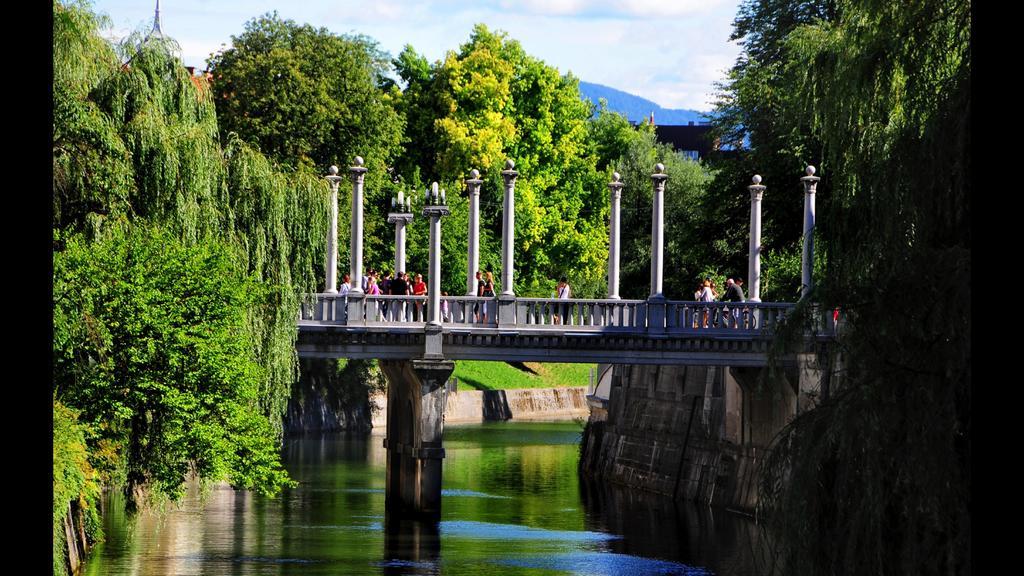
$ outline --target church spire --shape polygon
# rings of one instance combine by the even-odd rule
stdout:
[[[153,28],[150,34],[157,34],[161,36],[163,35],[162,31],[160,13],[160,0],[156,0],[156,7]]]

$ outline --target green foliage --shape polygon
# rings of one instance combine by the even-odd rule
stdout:
[[[832,199],[820,213],[820,246],[827,255],[825,279],[813,297],[828,309],[839,306],[845,322],[840,333],[838,358],[845,370],[833,378],[831,397],[817,408],[797,417],[780,435],[766,466],[762,495],[780,573],[853,574],[970,574],[971,380],[970,275],[970,168],[971,2],[960,0],[931,0],[902,5],[850,0],[831,3],[829,17],[771,33],[774,45],[765,47],[775,69],[787,77],[785,113],[800,113],[823,145],[823,164],[831,174]],[[749,5],[775,11],[787,23],[803,2],[757,2]]]
[[[232,47],[211,56],[209,64],[222,137],[233,132],[274,160],[293,167],[304,166],[323,172],[330,165],[347,166],[357,154],[364,157],[370,169],[368,178],[375,183],[373,174],[381,174],[398,150],[403,126],[390,101],[393,96],[382,89],[388,69],[388,58],[369,37],[361,36],[338,36],[326,30],[281,19],[276,12],[248,21],[243,34],[232,37]]]
[[[98,514],[98,506],[101,493],[98,473],[91,467],[86,441],[88,427],[78,422],[77,413],[55,399],[53,405],[53,574],[58,575],[66,574],[67,545],[65,527],[65,521],[72,501],[84,514],[86,536],[91,541],[102,540],[102,532]]]
[[[704,277],[699,272],[718,264],[709,258],[711,238],[700,235],[699,226],[707,217],[701,205],[711,174],[700,164],[677,154],[670,146],[656,142],[653,127],[646,123],[633,130],[622,116],[602,108],[590,127],[594,146],[606,154],[622,153],[616,158],[602,157],[601,163],[606,165],[604,183],[610,182],[613,170],[619,172],[624,185],[620,205],[620,239],[622,250],[620,258],[620,295],[624,298],[645,299],[650,293],[650,269],[653,187],[651,176],[657,163],[663,163],[668,176],[664,196],[664,263],[663,291],[670,298],[691,300],[696,282]]]
[[[747,190],[755,173],[761,175],[766,188],[762,205],[762,245],[764,250],[789,250],[801,240],[803,211],[801,178],[807,165],[821,166],[823,152],[821,139],[812,129],[806,108],[791,90],[799,71],[785,65],[792,52],[785,39],[796,27],[835,17],[835,0],[796,1],[792,0],[749,0],[740,5],[731,39],[739,42],[745,49],[721,85],[713,117],[713,134],[730,153],[713,155],[708,159],[717,172],[703,206],[707,216],[700,234],[721,239],[710,258],[728,269],[745,270],[748,251],[749,196]],[[831,200],[831,180],[829,170],[819,170],[818,209],[824,211]]]
[[[566,274],[574,285],[588,291],[600,285],[605,273],[607,232],[603,220],[607,213],[604,185],[594,167],[596,160],[589,148],[587,123],[590,107],[579,99],[578,82],[526,54],[519,43],[477,24],[468,42],[431,67],[408,46],[394,63],[407,86],[399,106],[409,120],[408,147],[399,162],[407,178],[456,182],[448,190],[463,191],[462,181],[473,167],[482,171],[481,210],[481,268],[491,267],[499,278],[503,181],[500,173],[507,158],[513,159],[520,174],[516,186],[515,276],[517,295],[548,296],[551,280]],[[410,244],[428,242],[415,223],[410,231]],[[452,268],[444,266],[445,276],[464,277],[465,262]],[[460,222],[455,234],[464,235]]]
[[[54,4],[55,69],[69,78],[89,78],[80,89],[69,90],[76,83],[55,78],[54,167],[55,229],[99,235],[111,224],[144,222],[158,224],[190,245],[218,241],[227,245],[236,268],[271,286],[249,310],[245,329],[253,338],[257,357],[265,368],[261,409],[276,422],[283,413],[289,390],[296,375],[294,311],[300,294],[314,291],[323,274],[322,265],[327,216],[327,186],[321,177],[302,170],[285,173],[232,134],[221,147],[214,101],[206,79],[190,77],[175,55],[176,44],[169,38],[130,36],[117,48],[126,63],[120,66],[114,52],[98,34],[95,17],[83,6]]]
[[[143,487],[176,500],[182,495],[185,477],[190,471],[205,479],[230,481],[234,486],[271,494],[290,482],[278,459],[275,431],[259,406],[263,370],[256,360],[253,334],[246,329],[247,308],[262,297],[263,287],[236,271],[226,250],[211,242],[191,248],[166,232],[135,227],[126,232],[115,228],[93,243],[77,235],[65,239],[65,249],[54,257],[54,369],[56,398],[81,409],[81,418],[102,436],[124,447],[126,498],[132,502],[137,488]]]

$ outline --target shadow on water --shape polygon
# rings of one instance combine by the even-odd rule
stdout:
[[[686,564],[700,564],[719,574],[734,576],[760,576],[767,573],[767,555],[760,529],[753,519],[718,508],[713,508],[692,502],[673,501],[670,497],[643,492],[627,487],[602,485],[586,479],[580,479],[580,497],[585,514],[586,529],[620,535],[620,539],[608,542],[609,551],[619,554],[659,559]]]

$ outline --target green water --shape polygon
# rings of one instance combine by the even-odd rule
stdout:
[[[181,505],[162,514],[144,513],[130,523],[121,512],[121,500],[114,494],[104,503],[106,542],[94,549],[84,568],[83,574],[180,575],[389,574],[731,574],[754,575],[750,552],[757,535],[751,523],[731,515],[621,490],[600,489],[581,484],[576,473],[581,425],[571,422],[545,423],[527,422],[445,427],[444,488],[440,523],[386,518],[384,507],[385,453],[380,435],[355,437],[327,436],[288,440],[283,452],[286,467],[300,485],[271,500],[218,485],[204,496],[194,485]]]

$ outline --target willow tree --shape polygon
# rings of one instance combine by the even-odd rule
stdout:
[[[844,369],[826,402],[795,419],[780,435],[766,469],[763,497],[780,573],[851,574],[970,574],[971,388],[970,248],[971,170],[971,2],[963,0],[929,0],[908,4],[847,0],[836,3],[836,19],[797,27],[785,39],[787,59],[779,64],[799,80],[792,86],[793,110],[802,108],[824,145],[823,172],[831,172],[833,200],[818,222],[828,257],[826,280],[814,296],[829,308],[839,307],[846,322],[839,335],[839,353]]]
[[[205,79],[191,76],[179,62],[175,41],[159,35],[133,35],[114,48],[98,35],[98,20],[83,4],[54,4],[54,149],[55,262],[61,260],[67,247],[88,241],[103,243],[120,228],[161,229],[186,251],[214,247],[225,254],[228,262],[216,270],[252,282],[251,298],[244,300],[242,320],[231,325],[245,341],[245,354],[261,369],[238,381],[245,389],[246,410],[279,434],[281,417],[298,370],[293,344],[297,333],[294,320],[301,294],[314,291],[322,271],[328,190],[322,178],[307,172],[285,172],[248,145],[231,136],[222,146],[211,88]],[[105,310],[114,303],[102,301],[113,289],[99,289],[91,293],[99,300],[81,301],[62,310],[65,334],[89,333],[98,318],[89,305]],[[178,493],[171,479],[180,469],[176,460],[169,474],[158,474],[159,467],[170,462],[151,461],[147,452],[135,450],[124,464],[135,479],[160,478],[152,487],[175,497]],[[69,365],[54,377],[56,399],[76,398],[76,375],[89,367]],[[84,291],[92,280],[72,267],[56,267],[55,285],[69,292]],[[82,417],[98,425],[107,425],[121,416],[99,410],[110,403],[96,402]],[[230,434],[224,439],[241,451],[262,432],[250,438]],[[272,474],[252,486],[280,486]],[[105,352],[109,357],[130,345],[126,340]],[[190,454],[202,474],[201,453]],[[91,362],[87,358],[71,355],[66,362]],[[175,345],[156,339],[154,346]],[[176,306],[189,306],[185,296]],[[94,443],[90,447],[96,454],[102,448]],[[55,340],[55,355],[63,354]],[[139,439],[127,438],[127,447]],[[123,282],[111,276],[113,285]],[[70,408],[83,409],[69,401]]]

